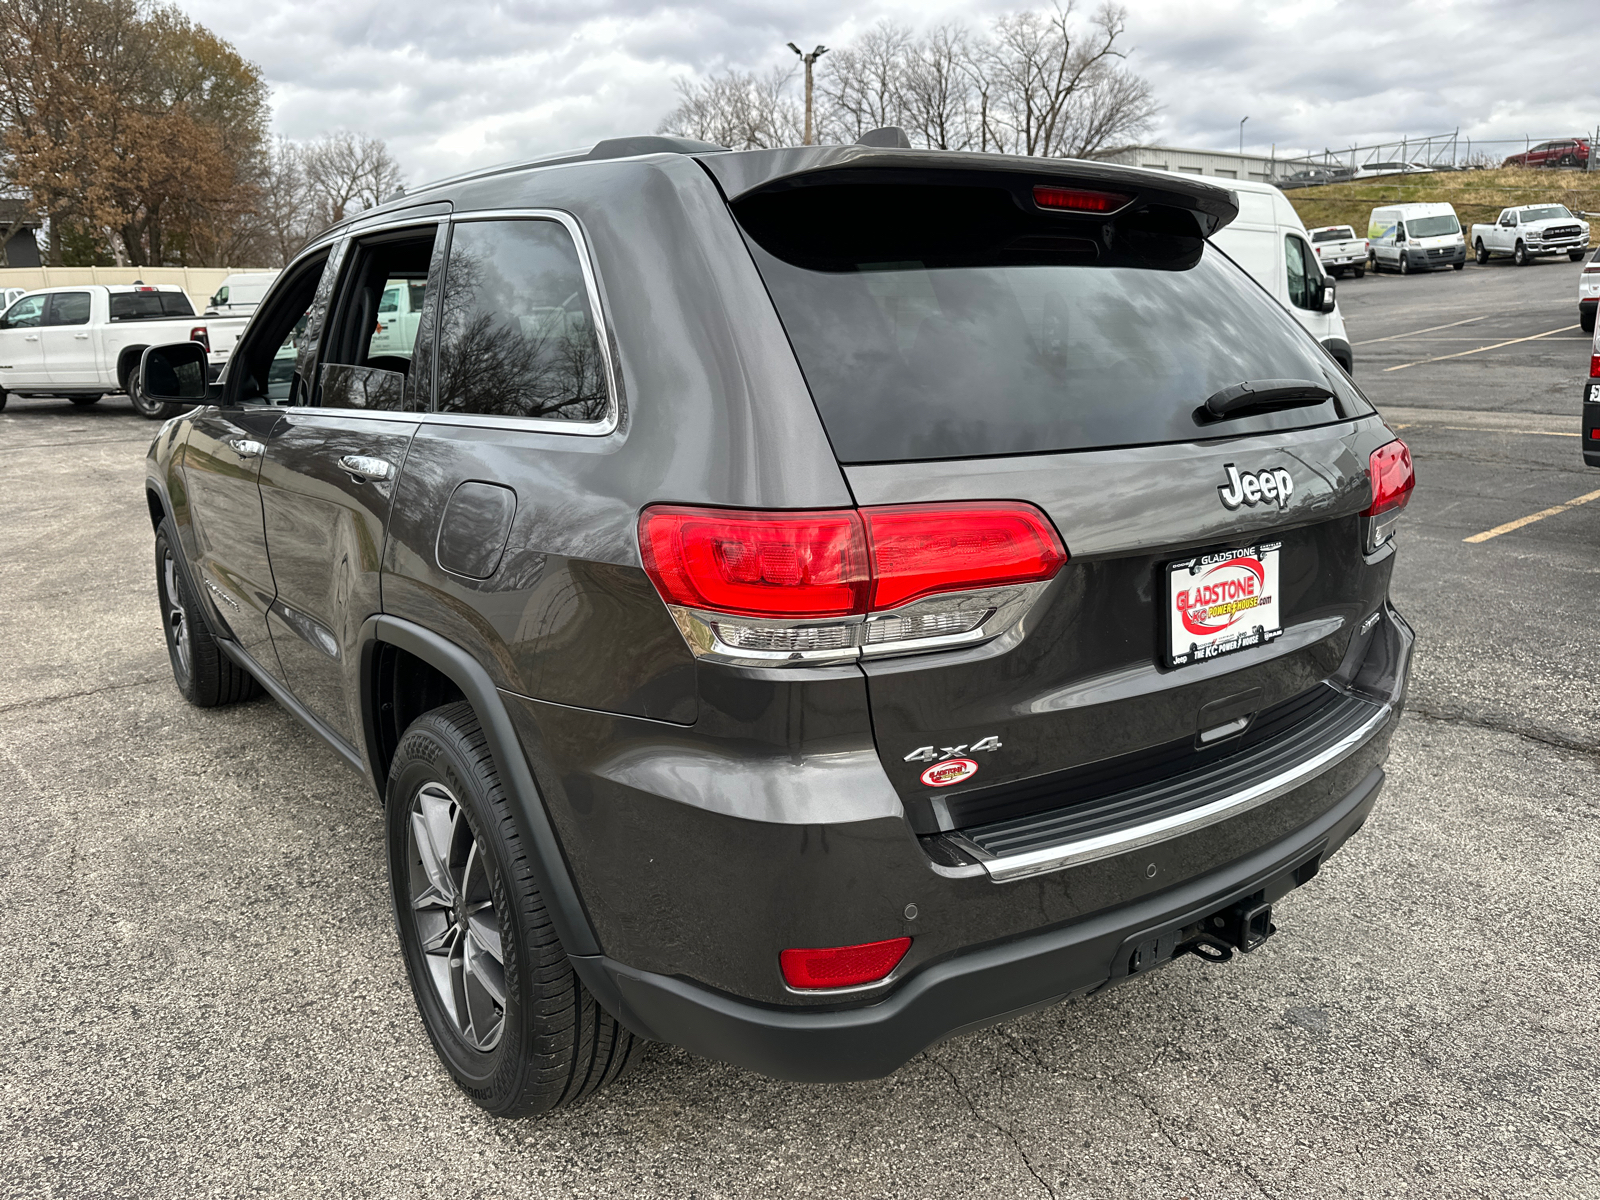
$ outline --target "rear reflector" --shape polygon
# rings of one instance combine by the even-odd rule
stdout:
[[[1042,208],[1094,213],[1108,213],[1116,211],[1130,202],[1132,197],[1122,194],[1045,185],[1037,185],[1032,189],[1035,203]]]
[[[1415,474],[1409,449],[1402,440],[1396,439],[1373,451],[1369,458],[1369,474],[1372,492],[1372,503],[1361,515],[1375,517],[1391,510],[1399,510],[1406,505],[1415,486]]]
[[[786,949],[780,953],[780,967],[786,983],[794,989],[826,989],[856,986],[881,980],[891,973],[904,957],[913,941],[909,936],[884,941],[841,947],[813,949]]]

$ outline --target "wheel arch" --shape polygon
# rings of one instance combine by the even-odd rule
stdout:
[[[119,386],[126,392],[132,370],[136,369],[143,353],[147,346],[141,345],[125,347],[119,352],[116,369],[116,378]]]
[[[571,955],[595,956],[601,951],[509,713],[488,673],[463,649],[423,626],[384,615],[370,617],[361,630],[359,662],[362,730],[371,777],[381,797],[386,794],[389,764],[405,726],[421,712],[458,699],[469,704],[477,717],[501,781],[520,816],[532,853],[531,864],[564,948]]]

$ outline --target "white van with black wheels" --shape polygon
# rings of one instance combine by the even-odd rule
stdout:
[[[252,314],[269,287],[280,272],[276,271],[234,273],[226,277],[215,293],[208,300],[205,311],[206,315],[234,316]]]
[[[1373,270],[1388,269],[1402,274],[1445,267],[1462,270],[1466,260],[1466,243],[1459,220],[1452,205],[1440,202],[1400,204],[1373,209],[1369,218],[1368,238]]]
[[[1212,236],[1211,241],[1268,290],[1329,352],[1349,374],[1353,374],[1353,355],[1343,319],[1334,297],[1334,283],[1321,269],[1308,233],[1296,210],[1277,187],[1257,181],[1241,181],[1231,184],[1239,203],[1239,218]]]

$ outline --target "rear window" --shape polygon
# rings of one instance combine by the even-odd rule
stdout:
[[[1354,239],[1355,235],[1350,227],[1335,227],[1317,231],[1313,236],[1314,243],[1322,243],[1334,241]]]
[[[191,316],[195,314],[186,294],[180,291],[113,293],[110,297],[110,319],[114,321],[146,319],[167,316]]]
[[[964,458],[1186,441],[1326,423],[1370,408],[1311,337],[1238,266],[1200,238],[1193,216],[1172,208],[1107,219],[1030,213],[1004,188],[865,186],[805,186],[740,200],[735,207],[839,460],[848,463]],[[1210,394],[1243,381],[1295,378],[1325,384],[1341,401],[1212,422],[1198,412]]]

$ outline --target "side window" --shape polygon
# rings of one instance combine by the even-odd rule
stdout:
[[[53,293],[49,298],[49,302],[45,324],[53,326],[70,325],[83,325],[89,323],[91,308],[91,295],[86,292]]]
[[[3,328],[34,328],[42,325],[46,296],[32,296],[18,300],[6,313],[3,323]]]
[[[320,374],[320,393],[314,402],[323,407],[397,411],[424,408],[427,391],[421,379],[412,380],[420,324],[416,313],[407,311],[401,297],[425,296],[438,229],[431,225],[425,229],[386,234],[354,245],[351,252],[351,265],[341,282],[338,314],[331,326]]]
[[[1313,293],[1320,292],[1320,273],[1311,261],[1311,253],[1302,240],[1294,235],[1285,235],[1285,255],[1289,299],[1292,304],[1303,309],[1312,309],[1316,307]]]
[[[606,371],[578,250],[564,225],[548,219],[462,221],[453,228],[439,322],[436,407],[438,411],[592,423],[604,419],[611,408]]]

